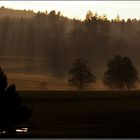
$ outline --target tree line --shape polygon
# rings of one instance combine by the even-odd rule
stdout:
[[[101,75],[104,71],[100,71],[105,68],[106,62],[112,58],[113,56],[118,54],[128,56],[134,61],[139,71],[140,69],[139,61],[140,41],[140,31],[139,27],[140,25],[140,21],[135,19],[129,19],[125,21],[118,16],[114,20],[109,20],[105,14],[101,15],[88,11],[85,15],[85,20],[70,19],[63,16],[61,12],[52,11],[48,12],[41,12],[35,13],[32,11],[21,10],[16,12],[20,12],[21,17],[16,15],[13,11],[15,10],[10,9],[10,13],[14,13],[5,15],[7,16],[0,16],[0,54],[7,55],[23,55],[26,57],[28,56],[32,58],[37,57],[35,56],[48,58],[48,63],[45,65],[44,63],[44,69],[48,69],[54,76],[62,78],[67,76],[67,72],[69,69],[69,65],[77,58],[82,58],[88,61],[90,65],[90,67],[96,71],[97,75]],[[9,9],[2,7],[0,9],[5,14]]]

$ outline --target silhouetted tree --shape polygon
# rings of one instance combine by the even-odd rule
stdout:
[[[108,68],[106,72],[105,72],[103,80],[104,84],[110,88],[125,89],[130,89],[135,86],[135,84],[138,80],[138,73],[131,60],[127,57],[123,57],[119,55],[116,55],[113,59],[109,61],[108,66],[107,64]]]
[[[3,70],[0,68],[0,93],[4,92],[7,87],[7,77]]]
[[[68,79],[68,83],[69,82],[71,86],[74,86],[78,88],[78,89],[82,89],[86,87],[88,85],[93,82],[93,83],[95,82],[95,78],[94,75],[93,75],[88,67],[88,62],[84,60],[82,58],[75,60],[75,61],[72,66],[72,67],[69,72],[70,76],[72,76]]]
[[[0,69],[0,133],[2,133],[2,131],[6,131],[11,132],[15,129],[16,125],[22,123],[20,122],[28,121],[26,120],[30,117],[32,109],[31,109],[27,106],[22,103],[22,99],[19,95],[19,94],[16,90],[16,89],[15,85],[10,85],[12,86],[7,87],[7,77],[1,68]]]

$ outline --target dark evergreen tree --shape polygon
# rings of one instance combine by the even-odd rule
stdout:
[[[4,92],[7,87],[8,83],[7,85],[7,77],[3,70],[0,68],[0,93]]]
[[[14,130],[17,124],[19,124],[24,121],[28,121],[26,120],[30,117],[32,109],[27,106],[24,103],[23,105],[22,99],[18,92],[17,93],[15,85],[10,85],[12,86],[7,87],[7,77],[3,70],[0,67],[0,132],[2,133],[4,131],[10,132]]]

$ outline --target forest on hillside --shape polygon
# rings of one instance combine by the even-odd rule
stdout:
[[[85,20],[83,21],[75,19],[69,19],[68,17],[64,17],[61,12],[57,12],[53,10],[49,12],[41,12],[35,13],[29,10],[15,10],[2,7],[0,9],[0,55],[20,55],[27,56],[32,58],[37,57],[46,57],[48,61],[44,66],[56,77],[65,77],[68,72],[68,70],[73,61],[78,58],[82,58],[88,61],[90,65],[91,69],[99,79],[101,77],[100,73],[103,73],[106,65],[108,61],[115,55],[119,54],[123,56],[127,56],[131,58],[134,63],[140,72],[139,54],[140,50],[140,20],[132,19],[122,20],[118,15],[114,20],[109,20],[105,14],[101,15],[88,11],[85,15]]]

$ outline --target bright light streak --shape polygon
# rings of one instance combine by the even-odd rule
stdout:
[[[28,132],[28,128],[20,128],[15,130],[17,131],[15,132],[23,133],[27,133]]]

